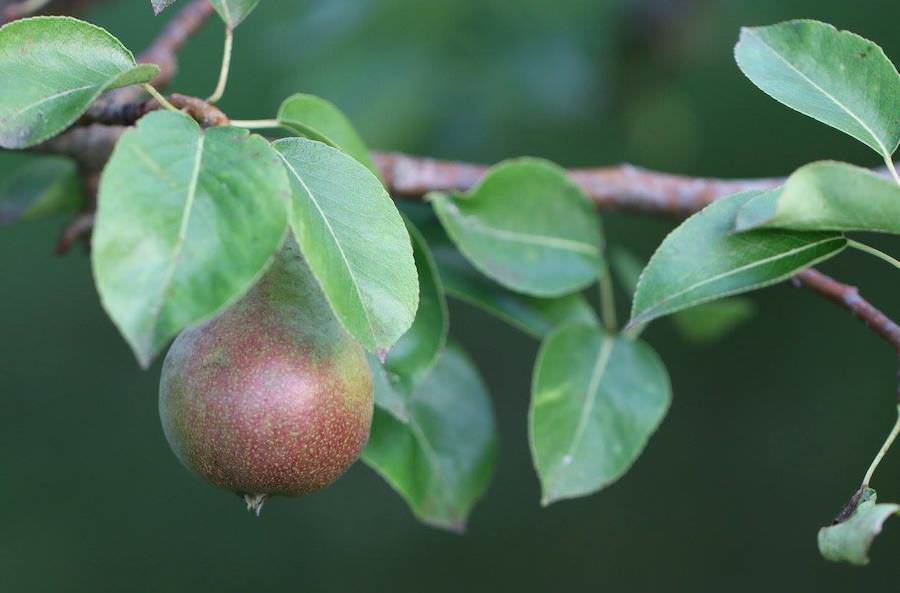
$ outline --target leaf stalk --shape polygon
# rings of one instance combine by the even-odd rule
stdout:
[[[229,75],[231,59],[233,47],[233,30],[230,26],[225,28],[225,37],[222,62],[218,81],[214,91],[206,101],[213,104],[221,100],[225,92]]]

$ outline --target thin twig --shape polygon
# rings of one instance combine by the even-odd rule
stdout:
[[[856,287],[841,283],[832,278],[813,269],[807,269],[798,274],[793,278],[798,284],[827,298],[853,314],[900,353],[900,327],[886,315],[862,297]]]

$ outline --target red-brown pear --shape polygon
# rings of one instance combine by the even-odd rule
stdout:
[[[165,360],[161,380],[159,407],[163,428],[169,444],[183,464],[217,486],[240,494],[257,514],[266,498],[276,495],[299,496],[321,489],[342,475],[359,456],[368,439],[373,410],[372,380],[363,349],[341,327],[290,236],[270,269],[243,298],[213,320],[179,334]]]

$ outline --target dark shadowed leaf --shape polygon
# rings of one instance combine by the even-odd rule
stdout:
[[[290,222],[303,254],[320,283],[335,312],[348,331],[370,351],[383,355],[411,326],[418,306],[419,292],[416,268],[408,232],[400,215],[378,178],[358,162],[339,150],[322,143],[302,138],[285,138],[273,144],[285,164],[293,191],[293,205]]]
[[[396,343],[390,352],[385,362],[385,369],[411,384],[418,384],[429,371],[445,345],[449,326],[449,319],[444,290],[428,245],[422,235],[408,219],[405,222],[412,241],[413,253],[419,280],[419,305],[412,326]]]
[[[37,144],[59,133],[72,124],[103,91],[149,81],[160,71],[156,65],[137,65],[131,52],[104,29],[76,19],[67,17],[35,17],[14,21],[0,28],[0,80],[5,81],[0,86],[0,148],[23,148]]]
[[[369,150],[347,117],[333,104],[316,96],[304,94],[296,94],[284,100],[279,109],[277,118],[281,125],[294,132],[310,139],[320,141],[340,149],[360,162],[377,175],[380,175],[369,155]]]
[[[552,298],[538,298],[514,292],[494,282],[479,272],[455,249],[436,251],[435,255],[441,276],[448,294],[459,300],[480,308],[539,340],[560,324],[578,321],[590,323],[596,320],[595,312],[582,294],[578,293]]]
[[[458,347],[449,345],[443,352],[429,375],[413,392],[383,396],[376,391],[376,408],[370,440],[362,459],[386,480],[407,502],[415,515],[426,524],[454,531],[462,531],[472,508],[486,490],[495,467],[497,442],[493,411],[485,387],[474,366]],[[405,419],[384,408],[383,402],[395,400],[399,397],[405,400]],[[375,380],[376,389],[383,389],[392,384],[386,380]]]
[[[895,151],[900,140],[900,75],[880,47],[870,41],[848,31],[839,31],[829,24],[808,20],[794,20],[770,26],[742,29],[735,53],[737,63],[746,76],[766,93],[787,106],[845,132],[871,147],[886,158]]]
[[[618,479],[631,467],[666,414],[671,400],[670,384],[665,368],[653,350],[644,343],[606,334],[598,325],[565,325],[550,334],[541,347],[535,369],[531,407],[529,414],[529,436],[535,465],[542,484],[543,504],[593,493]]]
[[[761,227],[806,230],[867,231],[900,234],[900,186],[868,170],[844,163],[826,161],[809,164],[793,173],[782,188],[763,193],[747,202],[738,213],[735,227],[740,231]]]
[[[30,161],[14,171],[0,183],[0,225],[32,220],[60,213],[73,211],[79,207],[83,199],[81,184],[78,177],[75,165],[72,161],[58,158],[44,158]]]
[[[867,489],[853,514],[844,522],[820,529],[818,536],[818,546],[823,557],[834,562],[846,562],[858,565],[865,565],[869,563],[868,552],[875,538],[881,531],[884,523],[890,516],[900,513],[900,504],[876,504],[876,494],[874,490]]]
[[[170,112],[154,112],[142,119],[136,128],[123,134],[102,176],[92,253],[93,268],[102,303],[145,367],[170,338],[186,327],[206,320],[239,298],[263,272],[286,235],[290,187],[279,158],[264,138],[228,126],[203,130],[190,117]]]
[[[531,336],[540,339],[557,326],[567,322],[579,322],[592,323],[597,320],[594,311],[582,294],[577,293],[554,298],[543,298],[533,297],[514,292],[498,284],[475,269],[454,246],[436,220],[419,214],[420,227],[430,246],[445,290],[450,296],[486,311]]]
[[[442,224],[457,247],[480,271],[510,289],[534,296],[551,297],[572,293],[593,283],[597,278],[602,261],[602,239],[596,213],[581,191],[566,175],[564,170],[551,163],[535,159],[520,159],[503,163],[493,168],[479,185],[466,195],[431,194],[430,198]]]
[[[846,247],[846,240],[841,234],[832,232],[807,232],[776,230],[761,230],[738,234],[733,231],[738,209],[762,192],[750,191],[720,199],[686,220],[663,240],[643,272],[634,297],[630,326],[634,327],[659,317],[703,303],[777,283],[808,267],[835,255]]]
[[[260,0],[210,0],[210,3],[225,23],[228,28],[233,30],[244,21],[244,20],[257,6]]]

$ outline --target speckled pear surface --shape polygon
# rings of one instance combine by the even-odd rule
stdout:
[[[323,488],[342,475],[359,456],[368,439],[373,410],[372,380],[363,350],[341,327],[290,237],[268,272],[245,297],[214,319],[179,335],[164,361],[160,390],[160,415],[167,440],[182,463],[217,486],[242,494],[255,509],[270,495],[300,496]]]

